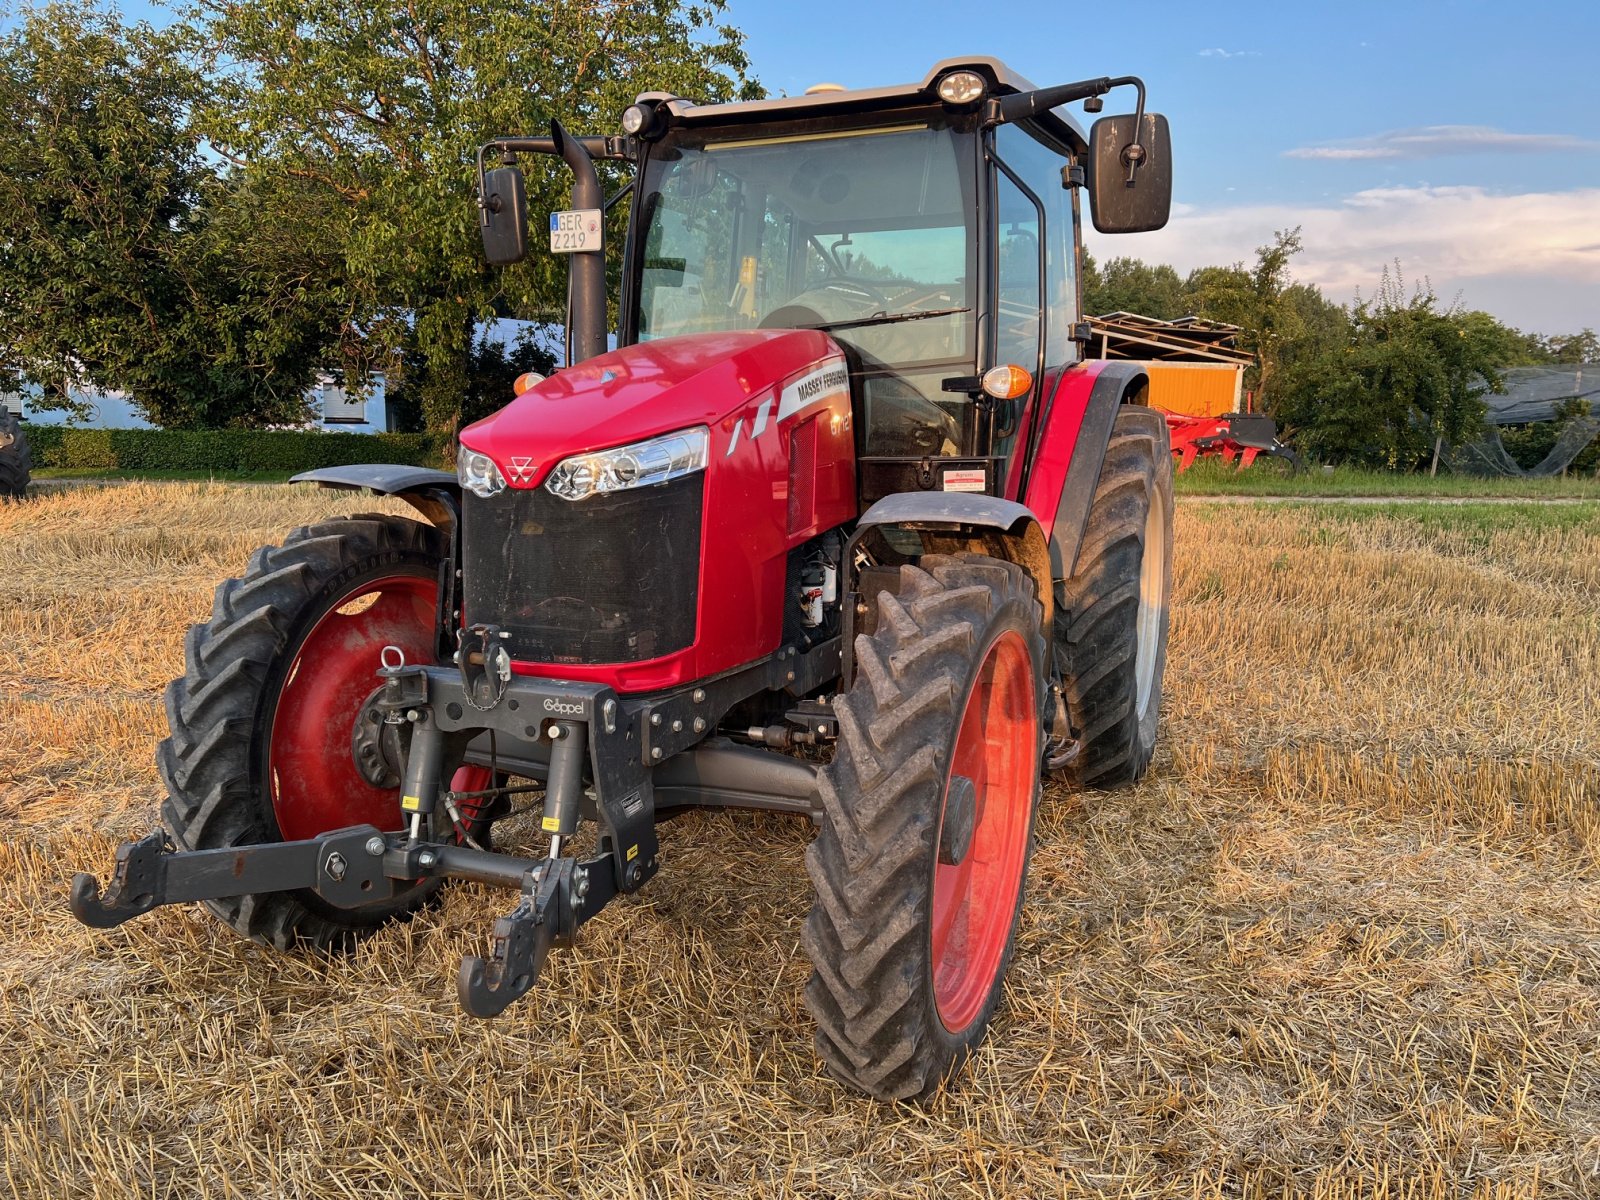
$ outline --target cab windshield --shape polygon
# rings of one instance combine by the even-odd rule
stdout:
[[[690,131],[652,149],[642,189],[643,247],[637,286],[637,335],[640,340],[711,331],[822,326],[874,364],[912,368],[973,357],[972,136],[920,124],[729,141],[696,140]]]

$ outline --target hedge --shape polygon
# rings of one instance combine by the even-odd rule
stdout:
[[[296,472],[315,468],[360,463],[391,463],[430,466],[442,466],[444,457],[431,437],[423,434],[363,434],[315,431],[88,429],[26,424],[35,467],[89,470],[212,471],[229,473]]]

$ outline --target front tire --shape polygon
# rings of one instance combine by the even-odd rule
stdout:
[[[163,823],[182,849],[215,849],[313,837],[328,830],[369,823],[387,831],[402,827],[398,788],[377,787],[362,777],[351,750],[352,731],[364,699],[376,688],[381,647],[398,644],[410,662],[432,662],[437,582],[443,551],[438,531],[414,521],[382,515],[363,515],[296,529],[281,546],[264,547],[252,556],[245,574],[217,587],[210,622],[190,627],[186,639],[186,674],[169,685],[165,700],[171,735],[158,746],[157,762],[169,795],[162,808]],[[384,903],[342,910],[309,892],[268,893],[206,902],[211,910],[247,938],[285,950],[298,942],[341,951],[384,922],[414,912],[438,886],[430,880]]]
[[[1076,788],[1116,789],[1136,782],[1148,769],[1156,744],[1169,624],[1173,512],[1172,458],[1166,421],[1160,413],[1145,406],[1125,405],[1115,420],[1073,576],[1056,585],[1055,651],[1071,733],[1077,741],[1077,752],[1058,770],[1065,782]]]
[[[1045,642],[1033,581],[1018,565],[974,554],[928,556],[901,569],[899,594],[879,596],[877,629],[855,640],[857,675],[851,690],[835,702],[840,731],[834,760],[819,776],[823,824],[806,857],[816,896],[802,939],[815,969],[804,995],[817,1023],[816,1046],[824,1065],[839,1080],[881,1100],[922,1098],[955,1071],[982,1038],[998,1002],[1021,907],[1040,780],[1042,684]]]

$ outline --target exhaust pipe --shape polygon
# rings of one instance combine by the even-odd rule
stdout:
[[[608,339],[604,249],[570,254],[567,336],[567,360],[568,366],[606,352]],[[601,209],[603,205],[602,191],[592,158],[581,140],[570,136],[558,120],[551,120],[551,130],[554,147],[574,174],[571,202],[572,209]]]

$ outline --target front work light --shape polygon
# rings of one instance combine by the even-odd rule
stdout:
[[[507,485],[497,466],[488,456],[462,445],[458,448],[457,469],[458,480],[463,488],[482,498],[489,498],[503,491]]]
[[[621,115],[621,126],[628,135],[638,135],[649,122],[649,112],[641,105],[635,104],[627,107]]]
[[[553,494],[571,501],[579,501],[594,495],[662,484],[706,468],[710,430],[702,426],[607,450],[574,456],[564,460],[552,470],[544,486]]]
[[[964,105],[972,103],[982,97],[985,91],[985,82],[982,76],[973,71],[959,70],[945,75],[938,83],[937,92],[941,100],[950,105]]]

